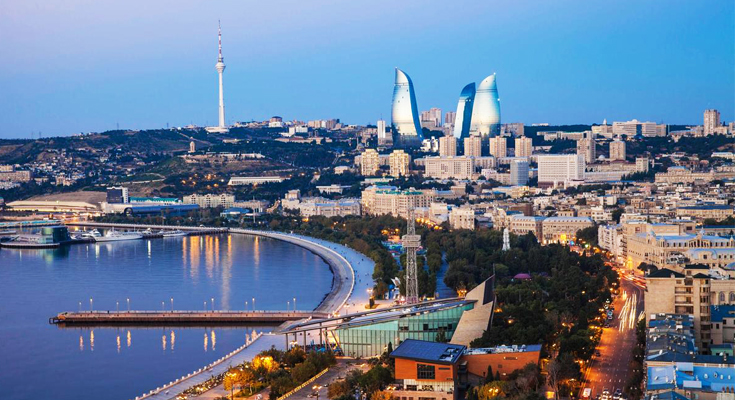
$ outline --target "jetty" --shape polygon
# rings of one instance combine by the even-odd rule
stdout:
[[[99,311],[63,312],[49,319],[49,324],[80,325],[144,325],[148,324],[159,325],[218,325],[264,323],[271,324],[277,324],[289,321],[329,318],[329,313],[308,311],[230,311],[225,310],[205,311],[175,311]]]

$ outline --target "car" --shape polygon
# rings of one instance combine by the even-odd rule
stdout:
[[[597,357],[601,357],[601,355],[600,351],[595,351],[595,356]]]

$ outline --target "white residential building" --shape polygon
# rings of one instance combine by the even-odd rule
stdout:
[[[437,179],[472,179],[474,169],[473,158],[465,156],[461,156],[459,157],[427,157],[424,159],[425,169],[425,176]]]
[[[555,186],[559,184],[566,184],[571,182],[584,180],[586,163],[583,156],[574,154],[568,155],[540,155],[537,157],[538,163],[538,178],[539,186],[544,187]]]

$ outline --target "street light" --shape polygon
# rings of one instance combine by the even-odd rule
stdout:
[[[252,299],[253,311],[255,311],[255,298],[253,297]]]
[[[162,312],[165,312],[165,302],[163,301],[161,302],[162,306]]]
[[[116,312],[120,313],[119,312],[119,301],[116,301]]]
[[[130,312],[130,300],[131,299],[127,298],[127,304],[128,312]]]
[[[174,301],[172,297],[170,298],[171,306],[171,312],[175,311],[174,310]]]
[[[214,311],[214,298],[211,298],[211,303],[212,311]]]
[[[287,312],[290,311],[290,301],[287,301]]]
[[[296,311],[296,297],[293,298],[294,312]]]
[[[93,310],[93,300],[91,296],[90,298],[90,312],[94,311]]]
[[[81,314],[82,309],[81,311],[82,306],[82,302],[80,300],[79,305],[79,311]]]
[[[319,385],[314,385],[312,389],[315,391],[316,396],[316,400],[319,400],[319,389],[322,387]]]

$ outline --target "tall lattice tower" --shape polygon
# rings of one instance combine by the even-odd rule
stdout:
[[[408,209],[407,234],[402,237],[402,243],[406,251],[406,264],[405,268],[406,272],[406,304],[412,304],[417,303],[419,299],[417,272],[416,252],[421,245],[421,236],[416,234],[415,229],[415,219],[413,209],[413,205],[409,204]]]

